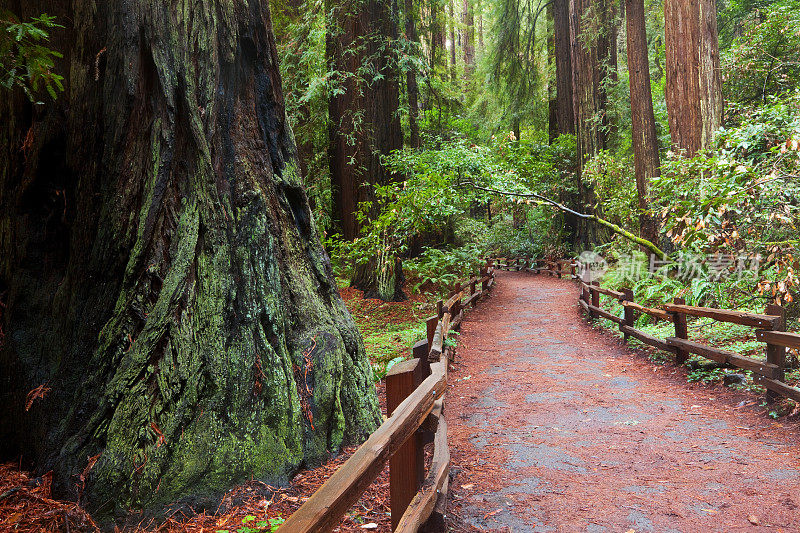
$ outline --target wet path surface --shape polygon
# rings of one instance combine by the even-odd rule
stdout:
[[[455,477],[451,485],[450,521],[455,531],[584,531],[589,532],[800,531],[800,433],[796,422],[777,423],[767,417],[757,395],[686,383],[686,372],[671,365],[655,365],[610,335],[591,328],[577,313],[577,286],[571,282],[524,273],[499,272],[492,294],[468,316],[462,328],[446,411]]]

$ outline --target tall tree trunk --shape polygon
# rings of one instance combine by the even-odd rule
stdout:
[[[447,60],[445,46],[445,25],[443,4],[444,0],[430,0],[431,22],[430,26],[431,34],[431,53],[430,62],[431,76],[434,76],[438,67],[441,66],[446,67]]]
[[[482,53],[484,49],[484,36],[483,13],[483,7],[482,0],[478,0],[478,9],[479,7],[478,16],[478,42],[479,49]]]
[[[595,16],[589,17],[593,4],[592,0],[570,0],[570,33],[572,40],[573,102],[577,151],[576,187],[580,196],[580,209],[594,213],[592,206],[596,204],[594,192],[582,178],[582,173],[586,162],[597,153],[605,148],[605,136],[597,117],[604,113],[601,97],[601,87],[603,76],[603,69],[598,55],[599,49],[597,37],[602,34],[604,28],[596,26],[605,19]],[[579,222],[578,236],[584,246],[596,241],[596,228],[583,218]]]
[[[451,81],[455,82],[457,77],[457,51],[456,53],[457,44],[455,26],[455,15],[454,0],[449,0],[448,8],[449,10],[449,18],[448,22],[449,26],[450,44],[449,50],[450,56],[450,77]]]
[[[600,133],[602,137],[602,147],[607,148],[615,134],[615,127],[609,113],[608,84],[617,82],[618,76],[617,44],[618,30],[617,9],[616,0],[601,0],[595,4],[599,12],[599,19],[601,26],[597,40],[598,57],[600,80],[598,85],[599,97],[599,108],[601,115],[601,121],[602,129]]]
[[[575,134],[575,122],[573,84],[571,25],[570,20],[570,0],[553,0],[554,44],[556,80],[557,114],[558,134]]]
[[[419,89],[417,81],[417,73],[415,69],[411,67],[406,74],[406,84],[408,96],[410,137],[410,146],[413,148],[418,148],[420,143],[418,119],[419,105]],[[404,6],[405,16],[405,25],[406,39],[412,43],[417,43],[418,39],[415,22],[417,15],[414,0],[405,0]]]
[[[465,77],[469,77],[474,72],[475,64],[475,39],[474,16],[474,10],[469,0],[463,0],[462,23],[464,27],[462,31],[463,41],[462,45],[463,49],[465,68]]]
[[[552,77],[548,74],[546,78],[548,101],[548,139],[551,144],[558,135],[558,104],[556,90]],[[555,37],[553,32],[548,31],[547,38],[547,50],[548,72],[555,72]],[[553,2],[547,4],[547,24],[548,28],[553,27]]]
[[[331,71],[345,73],[344,92],[330,99],[330,167],[331,181],[334,188],[334,211],[341,226],[343,239],[354,240],[363,229],[356,216],[360,202],[374,202],[373,186],[387,184],[394,178],[381,163],[381,158],[394,150],[402,148],[402,131],[398,115],[399,99],[398,75],[385,49],[386,41],[397,40],[397,19],[391,8],[395,4],[379,0],[368,0],[358,5],[359,12],[349,12],[350,3],[342,2],[333,11],[341,29],[338,39],[332,39],[329,57]],[[370,295],[376,295],[385,299],[394,299],[403,294],[398,286],[388,295],[378,287],[383,266],[371,262],[357,269],[352,284]],[[375,72],[383,74],[381,79],[359,80],[356,74],[369,60]],[[377,215],[374,204],[368,216]],[[399,272],[395,282],[401,283],[402,277]]]
[[[41,472],[53,471],[57,494],[77,496],[101,517],[136,508],[155,508],[192,496],[195,508],[214,508],[217,497],[233,484],[253,478],[275,483],[287,480],[300,465],[317,463],[343,444],[361,439],[381,422],[371,371],[357,330],[339,295],[298,175],[296,149],[286,119],[268,4],[262,0],[241,0],[236,3],[198,0],[188,10],[180,3],[139,0],[120,2],[29,0],[25,3],[1,1],[0,8],[20,7],[24,19],[47,11],[68,27],[55,33],[52,45],[64,54],[56,69],[66,76],[67,90],[59,100],[34,109],[21,94],[6,95],[0,109],[0,284],[9,291],[3,326],[8,335],[0,351],[0,446],[3,460],[20,454]],[[42,384],[48,393],[26,407],[26,393]]]
[[[572,61],[574,97],[573,104],[574,108],[578,155],[579,174],[586,161],[603,148],[603,136],[600,131],[595,117],[600,111],[600,94],[601,70],[598,58],[598,48],[593,36],[587,41],[587,35],[597,34],[597,28],[586,28],[585,16],[591,5],[590,0],[570,0],[570,27],[573,45],[572,50]]]
[[[648,214],[649,207],[648,190],[650,180],[659,176],[660,170],[659,150],[652,99],[644,5],[644,0],[625,0],[627,39],[627,55],[629,75],[632,124],[632,140],[634,155],[635,174],[639,211],[640,235],[651,242],[657,243],[657,229],[652,218]]]
[[[666,87],[665,92],[670,130],[673,145],[680,150],[684,150],[687,156],[693,156],[698,150],[708,147],[714,131],[720,127],[723,113],[715,0],[665,0],[664,7],[665,25]]]
[[[360,203],[372,201],[372,184],[387,184],[392,178],[380,161],[382,156],[402,147],[402,133],[397,112],[399,104],[399,91],[397,73],[392,67],[384,49],[384,39],[397,39],[397,30],[390,3],[379,0],[368,0],[360,4],[358,12],[351,12],[351,4],[342,2],[333,9],[338,26],[338,36],[329,39],[328,57],[331,71],[343,73],[342,93],[331,97],[329,106],[331,143],[329,151],[331,181],[334,188],[334,211],[344,239],[353,240],[359,235],[361,228],[356,216]],[[370,60],[375,71],[384,75],[380,80],[359,80],[357,73]]]

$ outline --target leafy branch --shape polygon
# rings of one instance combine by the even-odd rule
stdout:
[[[49,30],[63,27],[55,22],[55,17],[44,14],[33,18],[28,22],[23,22],[10,12],[0,13],[0,85],[9,90],[16,86],[22,89],[31,102],[41,103],[36,101],[35,93],[43,86],[54,101],[57,97],[57,93],[64,90],[63,77],[53,72],[55,59],[62,58],[62,54],[45,46],[49,39]]]
[[[660,258],[665,260],[666,254],[654,244],[648,240],[637,236],[615,224],[591,214],[580,213],[567,207],[562,204],[535,192],[529,193],[520,193],[508,191],[504,191],[478,186],[470,181],[467,181],[456,184],[456,187],[471,187],[474,189],[502,196],[512,196],[528,198],[534,198],[575,216],[581,218],[594,221],[610,229],[615,233],[649,250]]]

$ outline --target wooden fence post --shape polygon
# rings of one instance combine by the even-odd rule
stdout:
[[[687,322],[686,315],[679,312],[672,312],[675,331],[675,337],[682,339],[688,339]],[[676,350],[676,364],[681,365],[688,359],[689,353],[685,350],[678,347]],[[675,298],[673,303],[683,305],[686,301],[682,298]]]
[[[451,315],[451,321],[455,320],[461,309],[461,301],[460,297],[455,300],[449,310]],[[456,282],[454,289],[454,296],[459,295],[461,291],[460,288],[460,283]]]
[[[628,307],[624,307],[624,324],[630,327],[634,327],[634,310]],[[632,289],[628,288],[623,288],[621,292],[624,294],[624,300],[630,302],[634,302],[634,297]],[[623,333],[624,342],[628,342],[629,336],[627,333]]]
[[[440,321],[443,316],[444,312],[443,307],[443,302],[440,298],[440,300],[438,300],[436,305],[437,307],[437,316]]]
[[[476,287],[478,278],[474,278],[471,282],[470,297],[472,297],[476,292]],[[473,299],[472,300],[472,307],[474,308],[477,304],[477,298]]]
[[[599,308],[600,304],[599,300],[600,294],[597,290],[591,290],[591,305],[595,307]],[[596,314],[590,309],[589,313],[591,318],[594,319]],[[593,286],[599,286],[599,281],[594,281],[590,283]]]
[[[395,529],[405,511],[420,487],[424,478],[424,449],[420,432],[414,432],[389,460],[390,472],[390,500],[392,529]],[[386,390],[387,413],[390,417],[394,411],[419,385],[424,379],[421,359],[414,358],[394,365],[385,376]]]
[[[435,315],[426,319],[426,330],[428,346],[432,345],[434,335],[438,326],[439,320],[439,316]]]
[[[773,379],[781,381],[785,380],[785,365],[786,349],[785,347],[767,343],[766,350],[767,362],[778,366]],[[776,323],[773,329],[775,331],[786,331],[786,312],[783,306],[775,304],[769,304],[766,308],[765,313],[769,315],[776,315],[782,318]],[[767,390],[766,397],[767,401],[772,402],[782,397],[774,391]]]

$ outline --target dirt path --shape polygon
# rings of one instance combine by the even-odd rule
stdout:
[[[718,387],[687,384],[684,371],[671,365],[659,366],[628,349],[611,336],[592,329],[577,314],[577,288],[573,283],[531,274],[498,272],[496,289],[464,322],[446,410],[455,476],[450,507],[451,523],[455,531],[554,531],[621,532],[800,531],[800,433],[796,422],[778,423],[767,418],[755,395]]]

